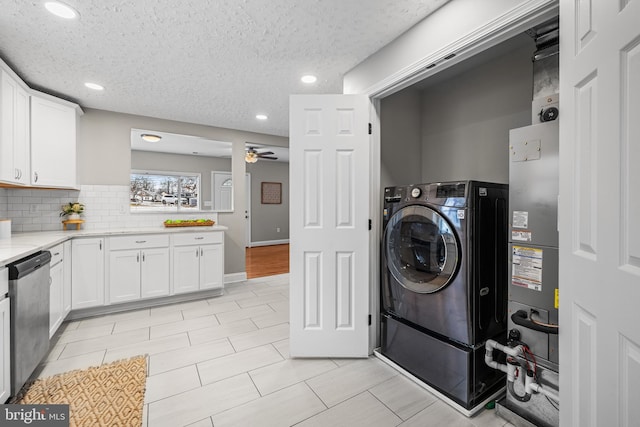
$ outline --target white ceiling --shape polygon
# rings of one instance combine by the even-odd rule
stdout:
[[[32,87],[76,102],[86,107],[283,136],[288,135],[288,96],[295,93],[342,93],[342,75],[387,44],[449,0],[215,0],[64,0],[80,13],[79,19],[70,21],[54,17],[44,9],[44,0],[0,0],[0,56]],[[307,73],[318,75],[318,81],[312,85],[301,84],[300,77]],[[88,80],[105,86],[104,92],[94,92],[82,85]],[[269,116],[268,121],[257,121],[254,116],[260,112]]]

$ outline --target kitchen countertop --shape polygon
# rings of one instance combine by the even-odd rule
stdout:
[[[224,231],[228,229],[226,226],[214,225],[213,226],[191,227],[178,227],[138,228],[75,230],[14,233],[11,238],[0,240],[0,266],[6,265],[38,251],[49,248],[73,238],[80,237],[97,237],[117,235],[164,234],[199,232]]]

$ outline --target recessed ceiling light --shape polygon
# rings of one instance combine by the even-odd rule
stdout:
[[[44,4],[45,8],[51,13],[59,17],[66,19],[74,19],[78,17],[79,13],[69,5],[59,2],[55,1],[51,1]]]
[[[90,82],[86,82],[85,85],[86,87],[91,89],[94,90],[100,91],[104,90],[104,87],[101,85],[94,83]]]
[[[268,118],[268,116],[263,114],[257,114],[256,117],[256,119],[261,120],[267,120]]]
[[[141,138],[146,141],[149,142],[157,142],[161,140],[162,138],[161,136],[153,134],[141,134]]]
[[[304,83],[309,84],[314,83],[317,81],[317,77],[313,75],[305,75],[301,77],[301,81]]]

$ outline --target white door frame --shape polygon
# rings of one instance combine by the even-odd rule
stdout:
[[[245,209],[245,247],[252,247],[251,218],[252,218],[251,205],[251,175],[248,171],[245,175],[245,196],[246,200]]]
[[[381,219],[382,201],[380,183],[381,138],[379,110],[381,100],[415,83],[423,80],[453,65],[477,54],[515,36],[536,25],[546,21],[558,14],[558,4],[541,1],[536,7],[520,10],[521,16],[516,16],[516,13],[500,17],[489,26],[483,27],[463,40],[458,41],[449,46],[444,46],[430,57],[426,57],[400,72],[369,87],[363,94],[369,96],[374,110],[370,114],[372,128],[370,158],[370,204],[372,224],[372,231],[370,243],[370,266],[372,327],[370,329],[370,353],[379,346],[379,321],[380,263]],[[441,59],[452,51],[456,53],[455,58],[443,64]],[[426,68],[432,63],[440,66]]]

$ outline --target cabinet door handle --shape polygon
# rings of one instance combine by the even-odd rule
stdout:
[[[195,240],[201,240],[205,238],[201,236],[199,237],[195,237]]]
[[[142,253],[142,261],[145,262],[145,253]]]
[[[14,179],[19,179],[20,177],[20,172],[18,168],[15,168],[15,174]]]
[[[137,240],[137,241],[135,242],[139,244],[146,243],[146,240]]]
[[[196,249],[196,257],[200,256],[199,255],[199,249]]]
[[[203,250],[201,247],[200,251],[200,255],[203,256]]]
[[[137,254],[137,262],[141,261],[140,260],[140,254]]]
[[[102,250],[102,241],[100,241],[99,244],[99,250]]]
[[[38,180],[38,173],[36,172],[34,172],[34,182],[37,182]]]

